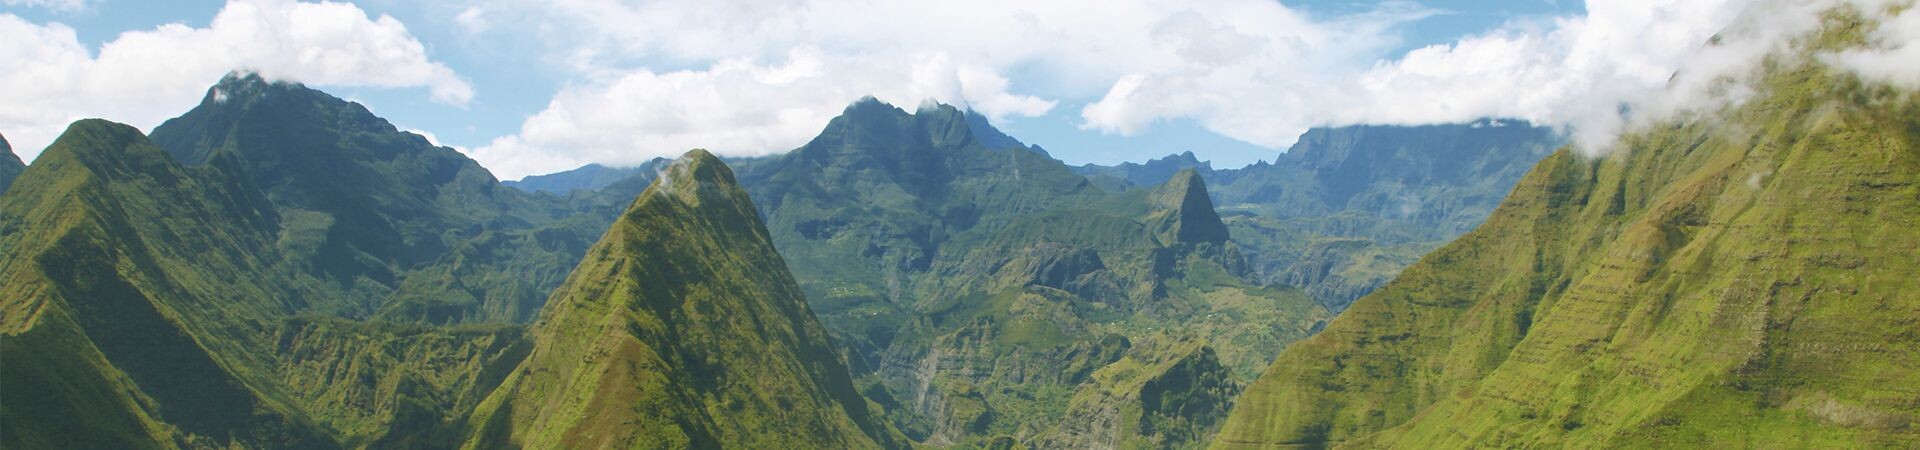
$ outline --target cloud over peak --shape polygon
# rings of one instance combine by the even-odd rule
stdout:
[[[69,122],[86,117],[104,117],[149,128],[197,103],[209,84],[232,70],[249,70],[271,79],[298,81],[322,86],[425,87],[435,102],[464,106],[474,97],[473,87],[448,67],[427,57],[425,46],[396,19],[383,15],[372,19],[356,5],[344,3],[305,3],[288,0],[231,0],[204,29],[169,23],[151,30],[126,32],[92,52],[80,43],[73,29],[60,23],[36,24],[10,14],[0,14],[0,59],[0,85],[35,88],[0,90],[0,127],[16,138],[25,158],[37,155]]]

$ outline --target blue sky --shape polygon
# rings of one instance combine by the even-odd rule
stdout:
[[[838,22],[829,14],[783,16],[667,3],[578,0],[555,2],[366,0],[352,2],[368,24],[390,15],[425,52],[395,64],[417,77],[384,79],[379,70],[346,71],[315,81],[293,67],[284,75],[364,104],[402,127],[429,133],[437,142],[469,152],[507,179],[590,163],[631,163],[701,145],[725,154],[763,154],[788,150],[822,126],[832,107],[871,93],[911,111],[915,96],[970,103],[1011,134],[1073,164],[1138,161],[1187,150],[1229,168],[1274,157],[1305,127],[1359,123],[1435,123],[1504,115],[1552,124],[1572,121],[1523,100],[1544,95],[1506,94],[1475,81],[1532,76],[1582,51],[1567,34],[1592,32],[1568,24],[1586,19],[1587,5],[1571,0],[1376,2],[1305,0],[1274,4],[1257,0],[1218,0],[1184,11],[1138,6],[1114,9],[1112,22],[1080,23],[1084,10],[1052,15],[1044,11],[967,19],[948,9],[878,11],[873,21]],[[168,24],[208,30],[226,1],[8,0],[5,12],[38,27],[69,26],[80,46],[94,55],[128,31],[149,32]],[[1030,22],[1059,36],[1006,39],[1004,30]],[[691,17],[715,20],[716,37],[674,28]],[[150,117],[174,116],[191,106],[154,101]],[[1682,43],[1718,26],[1709,21],[1673,33]],[[0,117],[0,133],[31,146],[34,132],[10,130]],[[798,71],[825,79],[788,85],[779,74]],[[287,8],[291,0],[248,0],[267,10]],[[440,94],[451,82],[471,89],[470,97]],[[1426,89],[1463,98],[1428,99],[1408,89]],[[1722,15],[1732,1],[1709,1],[1705,12]],[[1635,0],[1689,14],[1673,1]],[[1662,73],[1602,76],[1654,80],[1672,72]],[[1115,30],[1110,48],[1097,33],[1104,27]],[[1039,49],[1007,57],[1024,42]],[[1430,55],[1409,58],[1408,52],[1431,46]],[[1505,73],[1471,72],[1483,64]],[[871,36],[844,30],[876,28]],[[1430,65],[1463,73],[1436,73]],[[1364,97],[1338,93],[1366,89]]]

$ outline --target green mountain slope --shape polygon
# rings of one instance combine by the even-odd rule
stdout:
[[[345,294],[335,285],[309,275],[277,246],[283,218],[229,156],[217,155],[201,167],[183,167],[131,127],[95,120],[76,122],[20,179],[16,190],[0,202],[0,312],[0,346],[8,362],[0,367],[0,423],[7,430],[0,439],[9,448],[135,448],[204,447],[299,448],[374,447],[437,448],[458,440],[456,422],[525,352],[515,327],[437,329],[306,316]]]
[[[1153,343],[1133,348],[1125,357],[1093,372],[1087,387],[1077,390],[1062,420],[1032,442],[1032,448],[1199,448],[1205,446],[1219,422],[1224,419],[1234,396],[1239,393],[1239,385],[1210,348],[1196,342],[1157,338]]]
[[[25,165],[18,156],[13,153],[12,148],[2,135],[0,137],[0,193],[4,193],[18,176],[25,170]]]
[[[0,370],[7,448],[224,446],[230,443],[251,446],[324,447],[332,443],[283,393],[260,381],[254,370],[264,364],[245,348],[272,348],[262,333],[245,327],[239,320],[268,318],[297,309],[311,293],[282,264],[268,257],[273,216],[256,194],[232,188],[230,168],[217,162],[204,169],[183,168],[132,128],[95,119],[74,123],[39,159],[0,203],[0,293],[6,363]]]
[[[864,448],[904,446],[871,412],[783,264],[745,191],[738,186],[731,171],[713,155],[697,150],[667,166],[661,179],[639,197],[595,246],[548,303],[533,331],[533,352],[479,408],[474,423],[477,428],[469,448]]]
[[[1536,167],[1485,225],[1423,259],[1384,288],[1358,302],[1323,332],[1290,348],[1242,397],[1215,444],[1216,449],[1338,445],[1357,447],[1603,447],[1896,448],[1920,445],[1919,383],[1911,374],[1920,369],[1919,280],[1912,276],[1920,261],[1920,107],[1909,94],[1861,83],[1803,55],[1860,42],[1864,28],[1857,16],[1838,12],[1820,35],[1801,41],[1801,54],[1775,56],[1749,101],[1710,120],[1682,120],[1622,138],[1620,151],[1596,160],[1559,152]]]

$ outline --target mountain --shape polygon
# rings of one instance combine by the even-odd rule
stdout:
[[[403,132],[359,105],[295,83],[268,81],[255,74],[234,73],[210,88],[198,107],[155,128],[152,140],[188,166],[197,166],[224,155],[263,191],[281,219],[277,246],[306,271],[339,286],[346,294],[330,300],[328,314],[359,318],[376,316],[441,323],[488,322],[526,322],[583,251],[588,239],[555,239],[556,234],[587,235],[598,231],[573,230],[587,224],[560,223],[566,208],[499,184],[489,172],[453,149],[435,146],[419,135]],[[481,260],[471,256],[502,246],[511,247],[501,259]]]
[[[1155,347],[1160,339],[1185,339],[1210,348],[1235,383],[1247,381],[1286,344],[1309,334],[1329,314],[1296,290],[1260,287],[1241,278],[1247,264],[1209,200],[1205,182],[1194,175],[1149,190],[1105,191],[1033,147],[994,144],[1004,136],[978,116],[950,106],[930,104],[911,112],[865,99],[850,106],[808,144],[782,156],[757,161],[741,170],[741,181],[758,204],[774,242],[827,329],[842,344],[863,392],[912,439],[933,445],[984,445],[1033,441],[1059,421],[1077,391],[1096,388],[1091,373],[1122,359],[1133,345]],[[616,198],[624,194],[611,187],[601,191]]]
[[[530,192],[544,192],[556,194],[565,194],[577,190],[598,190],[620,181],[644,172],[656,172],[670,160],[662,158],[656,158],[639,166],[633,167],[610,167],[597,164],[591,164],[567,171],[544,175],[530,176],[518,181],[504,181],[503,185]]]
[[[1919,382],[1909,374],[1920,368],[1915,269],[1920,263],[1920,222],[1920,104],[1907,92],[1866,84],[1809,56],[1868,41],[1858,12],[1834,11],[1820,33],[1797,40],[1792,52],[1771,56],[1748,101],[1713,114],[1652,125],[1619,139],[1617,151],[1593,159],[1562,149],[1536,166],[1484,225],[1424,258],[1383,288],[1357,302],[1319,334],[1288,349],[1239,400],[1215,448],[1346,447],[1700,447],[1904,448],[1920,445]]]
[[[1229,231],[1215,210],[1208,191],[1199,174],[1191,169],[1184,169],[1149,195],[1149,200],[1155,207],[1154,213],[1147,219],[1147,223],[1163,242],[1176,243],[1206,243],[1223,244],[1229,240]]]
[[[18,156],[13,153],[12,148],[2,135],[0,137],[0,193],[4,193],[18,176],[25,170],[25,165]]]
[[[500,360],[518,361],[513,327],[432,329],[308,316],[343,293],[302,270],[276,246],[283,219],[229,155],[214,155],[203,166],[184,167],[133,128],[95,119],[74,123],[17,182],[13,193],[0,199],[0,277],[9,280],[0,290],[0,344],[9,362],[0,368],[0,422],[7,431],[0,440],[8,448],[133,448],[222,447],[333,448],[345,446],[422,447],[448,417],[456,417],[499,379],[488,375]]]
[[[8,362],[0,368],[0,389],[7,400],[0,413],[7,448],[158,448],[180,445],[267,444],[294,447],[326,447],[328,436],[279,393],[253,384],[245,364],[226,354],[236,348],[270,346],[262,335],[212,317],[266,318],[290,312],[307,293],[269,254],[272,216],[255,195],[234,188],[222,166],[198,170],[182,167],[130,126],[86,119],[70,126],[0,200],[0,277],[9,280],[0,291],[0,335]]]
[[[1301,287],[1334,312],[1383,284],[1419,257],[1481,223],[1530,166],[1566,140],[1560,132],[1519,121],[1486,119],[1470,123],[1423,126],[1357,126],[1309,129],[1293,147],[1273,160],[1237,169],[1217,169],[1187,152],[1149,161],[1106,166],[1088,164],[1073,169],[1104,189],[1121,191],[1163,184],[1182,170],[1193,170],[1211,185],[1213,199],[1249,258],[1251,280]]]
[[[633,203],[554,294],[533,329],[534,350],[478,410],[471,447],[592,448],[866,448],[906,446],[869,409],[776,251],[752,202],[725,165],[706,151],[696,150],[666,166],[662,177]]]

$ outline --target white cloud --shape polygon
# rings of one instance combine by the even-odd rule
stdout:
[[[529,19],[517,25],[551,45],[554,65],[573,69],[580,77],[514,134],[475,150],[474,156],[505,177],[569,168],[588,162],[630,164],[700,146],[728,156],[786,151],[804,143],[848,103],[869,93],[895,105],[915,105],[922,97],[968,106],[994,119],[1043,115],[1064,99],[1094,99],[1116,81],[1159,70],[1218,71],[1224,76],[1272,71],[1258,62],[1286,61],[1302,72],[1319,66],[1364,67],[1375,55],[1399,43],[1389,28],[1432,14],[1430,10],[1393,2],[1373,13],[1322,21],[1268,0],[1210,0],[1194,2],[1092,1],[871,2],[846,0],[790,1],[628,2],[606,0],[563,0],[489,5]],[[1095,124],[1117,132],[1136,131],[1161,113],[1188,113],[1247,93],[1217,91],[1203,94],[1209,98],[1109,108],[1117,120]]]
[[[89,117],[103,117],[148,129],[194,105],[213,82],[230,70],[249,69],[270,78],[320,85],[428,88],[434,101],[463,106],[473,98],[472,88],[449,68],[428,58],[424,47],[399,21],[384,15],[374,19],[354,5],[342,3],[301,3],[285,0],[235,0],[228,3],[205,29],[170,23],[151,30],[124,33],[92,52],[80,44],[73,29],[60,23],[36,24],[10,14],[0,14],[0,59],[0,85],[11,87],[0,91],[0,130],[5,130],[24,159],[34,157],[73,120]]]
[[[951,104],[971,104],[974,109],[988,115],[1039,115],[1054,107],[1052,102],[1006,92],[1007,80],[989,71],[957,65],[944,54],[923,55],[896,68],[894,60],[824,55],[816,49],[800,48],[771,63],[742,59],[720,61],[704,69],[666,72],[635,70],[615,79],[563,88],[544,110],[527,119],[518,133],[503,137],[468,153],[505,180],[573,168],[590,162],[614,165],[635,165],[655,157],[674,157],[691,148],[705,148],[724,155],[762,155],[792,149],[818,133],[823,125],[851,101],[870,94],[895,105],[912,105],[925,98]]]
[[[1869,47],[1826,55],[1822,58],[1828,63],[1851,71],[1869,81],[1889,84],[1909,89],[1920,89],[1920,10],[1908,3],[1904,8],[1886,18],[1868,34]],[[1861,11],[1872,13],[1886,10],[1889,5],[1869,0],[1862,0]]]
[[[1454,42],[1395,55],[1403,25],[1439,13],[1412,3],[1387,2],[1367,13],[1319,18],[1268,0],[1092,1],[867,2],[854,0],[708,1],[553,0],[530,5],[506,3],[535,24],[532,33],[556,48],[556,61],[584,75],[516,135],[480,149],[482,160],[507,173],[551,170],[586,162],[630,163],[700,145],[727,154],[764,154],[798,146],[846,101],[870,90],[896,104],[914,104],[885,90],[942,92],[997,117],[1034,116],[1062,103],[1078,108],[1083,127],[1123,135],[1137,133],[1165,120],[1188,119],[1222,135],[1274,149],[1287,148],[1309,127],[1360,124],[1434,124],[1504,116],[1572,129],[1582,151],[1605,153],[1625,127],[1738,102],[1751,93],[1743,82],[1762,58],[1818,26],[1819,12],[1846,3],[1877,11],[1904,0],[1589,0],[1584,15],[1523,19]],[[1920,13],[1911,9],[1874,33],[1876,49],[1830,56],[1830,60],[1872,80],[1919,85]],[[817,79],[740,78],[738,63],[764,70],[804,66]],[[691,93],[622,94],[635,84],[666,85],[665,78],[700,87]],[[719,99],[698,89],[746,89],[748,97]],[[690,106],[706,111],[698,117],[653,117]],[[650,66],[691,67],[662,79]],[[797,59],[783,53],[794,46],[809,48],[809,56]],[[754,108],[787,111],[783,116],[752,114]],[[593,125],[618,116],[612,130]]]
[[[486,16],[486,11],[483,7],[473,6],[464,10],[455,16],[455,23],[464,31],[470,34],[476,34],[483,33],[489,29],[491,25]]]

